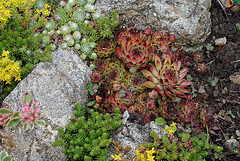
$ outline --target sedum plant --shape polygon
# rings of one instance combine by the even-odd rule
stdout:
[[[119,108],[116,108],[115,112],[112,117],[109,113],[104,115],[100,114],[92,109],[89,111],[87,111],[85,106],[80,106],[79,103],[75,103],[76,109],[74,112],[74,116],[72,116],[71,121],[66,126],[66,131],[61,126],[59,129],[59,134],[60,138],[57,141],[53,142],[53,146],[63,146],[63,152],[67,154],[70,160],[83,160],[87,161],[98,160],[106,160],[106,155],[109,151],[105,148],[111,144],[111,139],[109,139],[110,135],[110,132],[115,130],[121,125],[122,121],[120,120],[121,114]],[[90,117],[88,119],[87,117],[90,113]]]
[[[223,149],[223,148],[215,145],[211,143],[208,143],[207,136],[200,138],[196,136],[192,137],[187,133],[180,133],[178,137],[176,139],[172,134],[170,138],[170,139],[165,135],[164,134],[160,140],[159,137],[154,131],[150,131],[150,136],[154,138],[154,142],[145,144],[140,144],[139,149],[136,151],[137,161],[147,160],[148,158],[147,153],[148,155],[151,150],[153,155],[154,160],[167,160],[172,161],[177,160],[186,161],[184,160],[191,161],[202,161],[206,160],[204,158],[213,152],[216,154],[220,154]],[[168,129],[167,129],[169,133],[172,133],[172,131]]]

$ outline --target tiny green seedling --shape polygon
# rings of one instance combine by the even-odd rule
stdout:
[[[218,78],[215,77],[213,80],[211,77],[207,77],[209,78],[207,79],[211,86],[215,87],[218,81]]]
[[[235,119],[235,115],[233,115],[231,110],[228,111],[229,116],[230,114],[232,118]]]
[[[213,51],[214,48],[212,44],[211,43],[207,43],[209,44],[205,44],[207,45],[205,46],[208,51]]]

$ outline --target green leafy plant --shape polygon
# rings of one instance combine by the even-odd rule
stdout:
[[[215,87],[218,81],[218,78],[211,79],[213,78],[209,77],[207,78],[209,79],[207,79],[211,86]]]
[[[205,44],[207,45],[205,46],[208,51],[213,51],[214,48],[212,44],[211,43],[207,43],[209,44]]]
[[[100,114],[92,109],[89,111],[87,111],[85,106],[80,106],[79,103],[75,103],[76,109],[74,112],[74,116],[72,116],[71,120],[66,126],[65,132],[61,126],[59,129],[59,134],[60,138],[52,144],[55,146],[63,146],[63,152],[67,154],[70,160],[86,160],[84,161],[93,160],[106,160],[106,155],[109,151],[105,148],[110,145],[111,141],[109,138],[110,136],[110,132],[115,130],[121,125],[122,121],[120,120],[121,114],[119,108],[116,108],[115,112],[112,117],[109,113],[104,115]],[[86,115],[90,114],[89,119]]]

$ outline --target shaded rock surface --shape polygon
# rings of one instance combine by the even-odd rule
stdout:
[[[123,156],[123,157],[126,161],[126,159],[130,160],[135,154],[135,149],[136,151],[141,143],[143,143],[144,144],[150,142],[151,139],[152,141],[152,137],[150,136],[150,132],[153,131],[155,131],[158,135],[161,140],[163,134],[164,135],[168,135],[168,133],[161,127],[157,125],[152,121],[153,122],[148,123],[143,126],[143,125],[138,123],[134,123],[126,122],[125,125],[123,123],[111,136],[111,138],[113,143],[117,141],[123,146],[123,150],[128,144],[131,148],[132,149]],[[109,148],[108,146],[109,151],[108,158],[110,161],[113,161],[113,158],[111,158],[111,155],[115,155],[115,147],[110,146]]]
[[[202,45],[200,44],[204,42],[211,31],[211,25],[210,14],[209,10],[211,5],[211,0],[149,0],[151,1],[145,0],[96,0],[95,7],[104,15],[108,15],[112,9],[116,10],[119,15],[119,19],[121,24],[127,26],[131,21],[135,23],[135,27],[139,29],[144,29],[148,27],[164,32],[175,34],[177,39],[181,45],[184,45],[186,50],[191,51],[196,51],[197,49],[201,49]]]
[[[63,161],[68,159],[61,151],[61,148],[52,147],[52,143],[58,135],[58,131],[57,130],[59,126],[65,127],[73,113],[74,105],[76,101],[83,105],[87,102],[87,85],[90,81],[91,70],[73,51],[63,50],[60,48],[52,53],[53,61],[51,62],[41,62],[25,79],[20,82],[17,86],[3,102],[3,105],[8,104],[13,111],[20,111],[24,95],[27,92],[31,94],[34,101],[38,102],[42,111],[40,118],[46,122],[46,127],[37,127],[36,129],[23,132],[20,128],[16,127],[11,129],[5,127],[5,133],[10,137],[6,139],[3,139],[0,147],[0,151],[4,149],[18,161],[43,161],[54,160]]]

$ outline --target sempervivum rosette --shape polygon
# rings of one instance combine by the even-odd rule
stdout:
[[[124,87],[122,88],[116,92],[115,97],[118,103],[120,104],[124,104],[128,106],[128,107],[134,103],[135,99],[135,95],[130,92],[129,90]]]
[[[143,75],[151,81],[148,81],[143,84],[148,88],[154,88],[157,92],[163,96],[163,99],[166,99],[167,96],[171,98],[178,97],[186,98],[187,97],[184,93],[189,93],[191,92],[186,89],[185,88],[193,82],[183,79],[186,76],[187,72],[187,68],[181,69],[180,71],[181,63],[180,61],[172,63],[171,65],[171,58],[167,57],[163,63],[160,59],[160,57],[156,55],[155,60],[155,68],[153,65],[149,65],[150,67],[150,71],[146,70],[142,70]]]
[[[145,89],[147,88],[144,85],[144,84],[146,80],[146,79],[142,73],[138,72],[138,73],[131,74],[129,73],[124,80],[124,82],[127,88],[133,87],[134,88],[136,92],[141,92]]]
[[[168,99],[164,101],[161,101],[160,104],[160,108],[159,112],[161,116],[165,119],[169,120],[172,119],[170,120],[180,121],[177,119],[179,119],[180,103],[171,101],[172,100]]]
[[[136,99],[140,104],[141,105],[145,107],[147,106],[148,101],[150,101],[151,100],[148,94],[148,92],[144,91],[142,93],[138,95]]]
[[[112,84],[121,83],[123,80],[125,76],[124,75],[124,74],[126,71],[123,65],[118,61],[114,62],[113,64],[113,62],[107,65],[106,69],[103,74],[105,77],[105,81],[110,84]]]
[[[124,63],[127,68],[130,68],[130,72],[133,73],[135,73],[137,69],[142,69],[142,68],[147,66],[148,62],[152,59],[153,55],[151,53],[151,43],[150,39],[146,41],[142,41],[142,39],[137,35],[139,34],[134,34],[133,36],[132,34],[130,40],[128,36],[125,36],[128,38],[122,37],[120,36],[118,41],[120,46],[116,48],[116,54],[119,59]]]
[[[200,112],[199,107],[200,105],[193,100],[192,101],[192,97],[189,97],[186,103],[183,103],[181,106],[180,116],[179,119],[182,123],[182,124],[187,123],[191,123],[192,127],[195,123],[199,122],[198,121]]]
[[[107,98],[104,102],[103,107],[104,105],[107,109],[105,110],[108,112],[114,112],[116,107],[120,108],[122,114],[127,110],[127,106],[125,104],[121,104],[116,100],[115,95],[110,96],[112,97]]]
[[[96,46],[94,50],[100,58],[101,57],[110,57],[112,53],[116,52],[115,51],[116,43],[117,42],[112,39],[102,39],[98,41]]]

